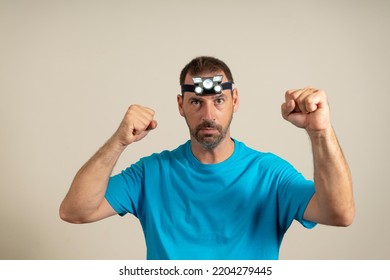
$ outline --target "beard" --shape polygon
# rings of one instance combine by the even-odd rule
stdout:
[[[215,123],[214,121],[210,120],[206,120],[204,121],[193,129],[190,128],[190,133],[197,142],[207,150],[212,150],[216,148],[226,136],[230,126],[230,124],[232,120],[232,115],[226,127],[224,127]],[[204,131],[204,129],[214,129],[218,131],[218,133],[212,132],[214,133],[208,133]],[[201,132],[202,129],[203,131]]]

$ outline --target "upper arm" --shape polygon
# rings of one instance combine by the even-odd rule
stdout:
[[[77,214],[75,215],[70,215],[63,210],[61,205],[60,210],[60,215],[61,219],[70,223],[78,224],[95,222],[114,215],[118,213],[112,208],[112,207],[106,199],[104,198],[98,207],[88,215],[83,215],[81,216]]]
[[[328,213],[325,213],[319,209],[318,204],[317,193],[314,193],[307,206],[305,211],[303,215],[303,219],[309,221],[321,224],[328,225],[334,225],[334,223],[326,214]]]
[[[315,193],[309,202],[305,211],[303,215],[303,219],[317,223],[325,225],[338,226],[348,226],[352,223],[352,219],[354,219],[349,216],[353,216],[354,212],[353,213],[354,209],[350,210],[351,214],[347,212],[345,215],[341,215],[335,211],[332,211],[332,209],[324,209],[319,206],[318,199],[318,195],[319,194]]]
[[[112,207],[109,203],[105,197],[97,209],[88,217],[87,216],[86,220],[82,222],[84,222],[86,223],[98,221],[109,217],[117,214],[117,213]]]
[[[305,220],[317,223],[321,223],[319,216],[320,214],[318,210],[316,194],[315,192],[307,205],[305,212],[304,210],[303,219]]]

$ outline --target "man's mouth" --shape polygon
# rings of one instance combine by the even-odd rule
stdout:
[[[208,133],[215,133],[213,132],[217,131],[219,130],[215,127],[200,127],[199,131],[202,131]]]
[[[213,136],[219,132],[215,129],[202,129],[201,132],[203,135],[204,136]]]
[[[218,125],[210,121],[205,121],[198,126],[196,130],[197,132],[203,134],[203,136],[207,136],[207,135],[211,136],[220,132]]]

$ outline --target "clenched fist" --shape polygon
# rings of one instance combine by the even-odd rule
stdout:
[[[157,123],[154,119],[155,112],[151,109],[140,105],[131,105],[128,109],[119,127],[114,135],[121,145],[126,146],[132,143],[140,140],[146,136],[150,130],[157,128]]]
[[[292,90],[288,90],[285,95],[285,101],[281,107],[282,117],[298,127],[306,129],[309,133],[323,131],[331,127],[330,120],[329,106],[325,92],[316,88],[306,87],[307,88]]]

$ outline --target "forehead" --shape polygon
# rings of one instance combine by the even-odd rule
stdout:
[[[214,77],[216,75],[223,75],[223,79],[222,82],[226,82],[228,81],[224,72],[222,71],[219,71],[215,72],[203,72],[200,74],[196,75],[192,75],[189,73],[188,72],[185,78],[184,83],[185,84],[193,84],[192,78],[195,77]]]

